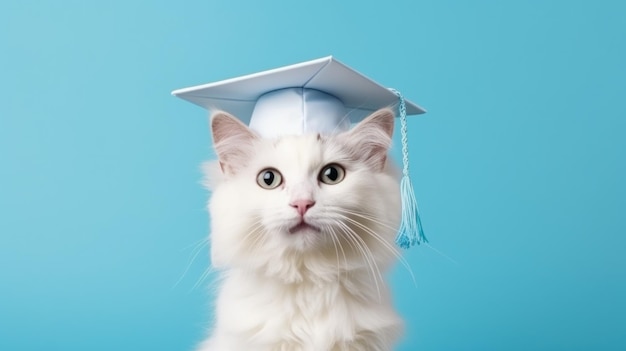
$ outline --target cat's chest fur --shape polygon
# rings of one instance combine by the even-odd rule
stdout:
[[[397,338],[401,328],[401,321],[393,310],[385,286],[381,284],[376,288],[372,286],[372,274],[366,271],[345,273],[341,278],[330,281],[323,281],[305,278],[300,282],[288,284],[278,280],[235,270],[230,272],[223,282],[217,304],[217,316],[221,322],[218,328],[220,337],[210,341],[207,350],[309,351],[372,350],[386,350],[390,340]]]

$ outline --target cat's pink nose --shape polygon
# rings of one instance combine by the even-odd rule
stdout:
[[[304,216],[308,209],[315,205],[315,202],[311,200],[305,199],[307,200],[296,200],[290,203],[290,206],[294,207],[300,215],[300,216]]]

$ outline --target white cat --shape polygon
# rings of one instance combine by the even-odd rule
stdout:
[[[211,256],[213,266],[222,271],[212,333],[198,350],[207,351],[390,351],[401,333],[402,322],[393,308],[389,292],[383,276],[398,254],[394,242],[401,214],[398,174],[387,157],[394,125],[393,111],[382,108],[345,133],[329,136],[312,134],[274,139],[262,139],[236,118],[223,112],[214,113],[211,124],[215,149],[219,159],[210,175]]]

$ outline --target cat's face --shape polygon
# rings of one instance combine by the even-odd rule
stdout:
[[[397,178],[389,168],[387,154],[393,128],[393,114],[387,109],[375,113],[348,132],[332,136],[309,135],[288,137],[271,140],[260,138],[234,117],[221,113],[214,116],[212,122],[213,135],[222,179],[214,188],[210,204],[212,227],[212,250],[214,264],[271,260],[273,256],[314,254],[348,260],[352,253],[376,252],[382,247],[383,251],[390,251],[399,219],[399,196]]]

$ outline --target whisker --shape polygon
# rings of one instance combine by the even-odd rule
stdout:
[[[258,234],[258,230],[263,226],[262,222],[259,218],[250,223],[247,229],[245,229],[248,233],[244,236],[243,241],[247,241],[252,235]],[[191,290],[192,291],[201,285],[215,270],[215,269],[211,264],[200,276],[196,281]],[[258,235],[252,243],[251,245],[254,246],[261,236],[262,235]],[[204,244],[208,244],[209,240],[208,238],[203,240]],[[200,247],[196,253],[193,259],[200,253]],[[181,278],[177,284],[183,279]],[[190,268],[188,267],[185,272]]]
[[[191,244],[184,247],[179,251],[182,252],[188,249],[193,246],[192,252],[194,252],[197,248],[199,246],[203,246],[208,239],[206,237],[201,239],[200,239]]]
[[[337,270],[337,277],[341,276],[340,275],[339,255],[336,239],[338,239],[332,231],[330,231],[331,237],[332,242],[335,250],[337,265],[336,264]],[[326,229],[325,227],[324,229]]]
[[[428,247],[432,250],[436,252],[438,254],[449,260],[455,264],[459,264],[458,262],[449,256],[445,254],[428,243],[427,242],[423,244]]]
[[[390,223],[384,222],[378,218],[373,216],[366,213],[357,212],[342,208],[338,208],[334,209],[338,212],[341,212],[353,215],[373,222],[391,230],[396,231],[400,228],[396,225],[397,226],[392,226],[393,223],[389,222]]]
[[[196,245],[192,252],[193,256],[192,257],[189,261],[180,277],[179,278],[172,287],[172,289],[176,288],[180,282],[181,282],[188,272],[190,268],[195,261],[197,257],[200,253],[203,246],[208,245],[208,238],[206,238],[201,240],[200,239],[200,243]]]
[[[416,279],[413,271],[408,262],[402,255],[400,251],[392,244],[383,239],[380,235],[369,228],[363,225],[357,221],[355,221],[356,224],[361,225],[362,229],[366,230],[369,234],[373,236],[380,242],[388,249],[389,249],[398,260],[408,272],[415,286],[417,286]],[[366,213],[357,212],[341,208],[336,208],[336,212],[342,212],[350,214],[378,224],[396,232],[397,232],[398,228],[393,226],[388,225],[384,222],[373,216]],[[343,218],[354,220],[349,217],[339,214]]]
[[[339,226],[343,229],[344,233],[348,235],[359,249],[367,263],[367,264],[370,269],[376,288],[378,295],[380,301],[382,298],[379,281],[382,282],[384,281],[382,274],[377,264],[371,251],[364,241],[355,233],[353,229],[346,224],[342,222],[338,221]]]
[[[337,250],[337,246],[335,243],[335,239],[343,256],[344,266],[344,267],[343,271],[346,272],[348,268],[348,264],[346,254],[338,234],[337,234],[332,226],[325,226],[325,228],[332,236],[333,243],[335,246],[335,251],[336,249]],[[337,255],[337,263],[338,277],[340,277],[341,276],[340,269],[338,254],[336,250]]]
[[[209,266],[203,273],[199,278],[191,289],[190,292],[196,289],[200,284],[204,282],[204,281],[214,270],[213,266]]]
[[[341,215],[344,219],[352,223],[360,228],[370,235],[392,253],[397,260],[403,265],[408,272],[415,286],[417,286],[415,275],[410,266],[406,260],[401,254],[397,248],[382,238],[379,234],[375,232],[370,228],[359,222],[347,216]]]

